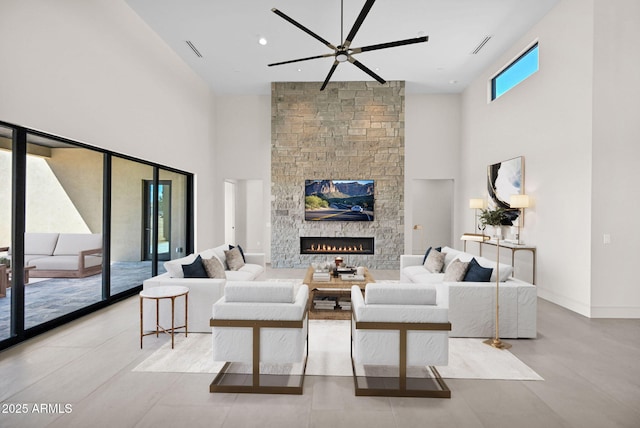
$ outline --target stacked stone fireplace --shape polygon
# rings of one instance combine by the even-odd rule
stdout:
[[[375,82],[332,82],[321,92],[319,82],[296,83],[290,82],[272,83],[271,220],[271,262],[273,267],[306,267],[312,262],[328,260],[330,253],[301,251],[300,239],[306,237],[366,237],[371,239],[372,252],[350,253],[348,259],[350,264],[367,266],[376,269],[398,269],[400,256],[404,250],[404,82],[395,81],[382,85]],[[375,219],[371,221],[317,221],[305,220],[305,180],[375,180]]]

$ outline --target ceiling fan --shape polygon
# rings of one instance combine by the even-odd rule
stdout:
[[[353,55],[364,52],[406,45],[428,41],[428,36],[419,37],[392,42],[378,44],[357,48],[351,48],[350,46],[355,36],[374,3],[376,0],[367,0],[346,39],[343,39],[342,27],[343,11],[343,0],[341,2],[341,40],[345,40],[337,47],[296,21],[274,7],[272,11],[276,14],[305,32],[333,50],[333,52],[325,54],[269,64],[268,67],[315,59],[329,57],[335,57],[334,62],[327,76],[322,85],[320,90],[324,90],[337,67],[340,63],[349,61],[383,85],[386,81],[353,57]]]

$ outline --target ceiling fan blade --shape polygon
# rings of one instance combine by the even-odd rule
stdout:
[[[428,41],[428,36],[424,36],[422,37],[412,38],[398,41],[372,45],[359,48],[355,48],[350,51],[351,54],[382,49],[412,44],[426,42]]]
[[[331,65],[331,70],[329,70],[329,74],[327,74],[327,78],[323,80],[325,81],[324,82],[320,88],[321,92],[325,90],[323,89],[327,87],[327,84],[333,75],[333,72],[337,70],[336,69],[340,63],[336,60],[337,61],[334,61],[332,67]]]
[[[308,34],[318,40],[322,43],[328,47],[333,50],[337,50],[335,46],[330,43],[326,40],[310,30],[301,24],[291,18],[282,12],[275,8],[271,10],[276,14],[292,24]]]
[[[363,22],[369,12],[375,1],[376,0],[367,0],[355,22],[352,28],[342,46],[346,49],[350,46],[356,34]]]
[[[335,71],[339,63],[336,59],[333,64],[325,80],[322,85],[320,91],[324,90],[328,83],[332,75]]]
[[[363,71],[368,74],[380,83],[383,84],[387,82],[371,70],[355,59],[352,57],[350,55],[348,60]]]
[[[276,63],[268,64],[269,67],[274,66],[298,62],[315,59],[329,57],[335,56],[335,53],[328,53],[330,54],[326,54],[314,56],[303,58],[285,61]]]

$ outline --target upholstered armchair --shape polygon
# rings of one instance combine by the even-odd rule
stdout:
[[[351,297],[353,310],[351,328],[352,352],[351,356],[356,395],[432,397],[450,398],[451,392],[434,366],[448,365],[448,332],[452,329],[448,319],[448,308],[438,298],[435,286],[424,284],[371,283],[366,285],[364,298],[361,289],[357,286],[352,287]],[[408,374],[409,367],[413,371]]]
[[[210,385],[210,392],[230,392],[302,394],[308,351],[308,285],[302,284],[253,281],[247,282],[235,281],[226,283],[223,297],[213,305],[211,322],[214,361],[225,361],[225,365]],[[235,371],[231,363],[247,363],[251,365],[250,374]],[[261,363],[267,368],[279,367],[276,371],[261,373]],[[297,363],[301,363],[301,373],[295,374],[290,370]],[[288,373],[282,371],[284,367],[289,369]]]

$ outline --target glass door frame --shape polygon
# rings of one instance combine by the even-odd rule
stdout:
[[[185,248],[188,253],[193,252],[195,227],[194,216],[194,177],[191,173],[96,147],[76,141],[6,122],[0,120],[0,126],[13,130],[12,138],[11,225],[12,268],[10,316],[10,338],[0,340],[0,351],[16,344],[115,303],[125,298],[136,294],[142,289],[142,285],[114,295],[111,294],[110,286],[111,212],[112,176],[111,161],[114,156],[154,167],[154,180],[157,186],[160,169],[177,173],[185,176],[187,189],[186,194]],[[54,140],[80,148],[85,148],[103,154],[103,214],[102,231],[103,237],[102,300],[38,325],[25,329],[24,251],[25,247],[24,235],[26,228],[26,198],[27,150],[28,134]],[[157,276],[157,251],[151,266],[151,276]],[[155,204],[155,214],[157,219],[158,204]],[[157,230],[153,240],[157,244]]]

